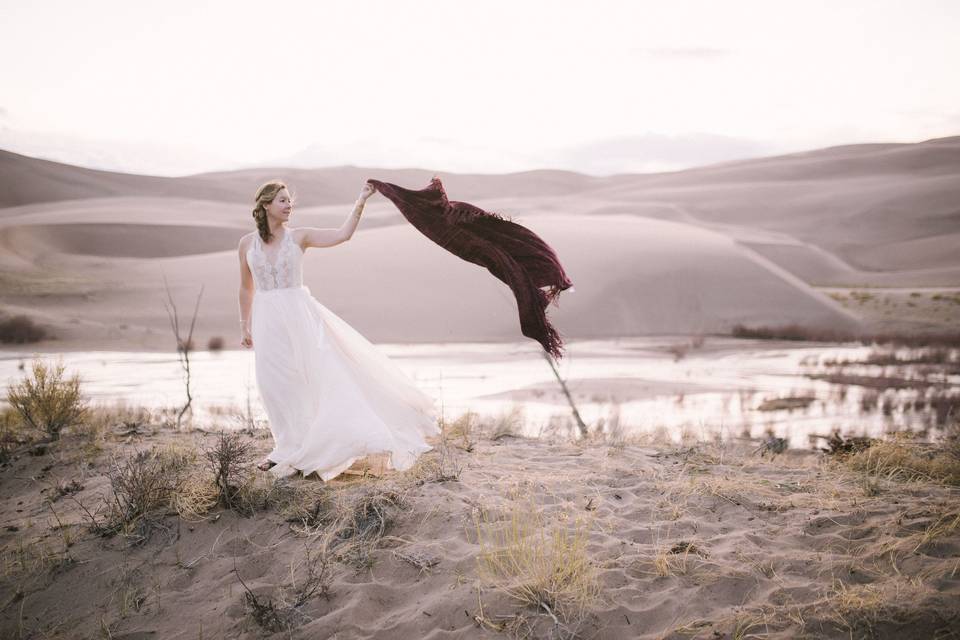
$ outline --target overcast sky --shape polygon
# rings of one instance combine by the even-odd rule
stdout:
[[[0,0],[0,59],[0,148],[87,166],[166,176],[257,165],[420,167],[438,171],[496,173],[538,168],[567,168],[595,175],[676,169],[719,161],[861,142],[912,142],[960,133],[960,2],[952,0],[877,1],[675,1],[387,0],[240,2],[236,1]]]

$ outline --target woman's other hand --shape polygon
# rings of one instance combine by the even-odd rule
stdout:
[[[243,326],[241,333],[241,345],[245,348],[252,348],[253,345],[251,332],[249,328]]]

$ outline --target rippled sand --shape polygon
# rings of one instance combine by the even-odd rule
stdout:
[[[637,638],[738,637],[874,637],[927,638],[956,629],[960,604],[958,490],[923,482],[870,481],[808,451],[763,458],[733,444],[680,448],[650,444],[578,444],[475,435],[457,438],[427,454],[413,470],[364,477],[359,467],[326,485],[314,479],[293,479],[291,485],[346,499],[364,492],[399,491],[403,505],[386,510],[392,522],[364,565],[334,562],[328,597],[312,596],[299,609],[293,638],[483,638],[528,628],[538,637]],[[302,561],[316,539],[304,536],[271,505],[246,518],[218,507],[196,522],[168,515],[146,543],[127,549],[122,537],[101,539],[83,530],[84,516],[74,499],[55,496],[55,487],[76,479],[83,487],[72,496],[92,509],[109,485],[105,474],[111,455],[129,456],[152,445],[210,446],[214,435],[144,427],[135,435],[118,429],[94,457],[70,438],[41,456],[21,455],[1,471],[5,574],[0,586],[2,635],[56,638],[97,636],[105,624],[113,638],[195,638],[202,637],[256,638],[265,636],[244,604],[244,583],[264,602],[303,577]],[[547,613],[519,603],[478,575],[479,531],[504,525],[518,510],[539,513],[544,531],[581,526],[589,538],[583,554],[599,586],[599,597],[580,616],[557,625]],[[266,434],[250,437],[261,456],[269,450]],[[438,463],[460,478],[439,481]],[[46,545],[48,564],[37,564],[38,545]],[[66,550],[74,563],[53,562]]]

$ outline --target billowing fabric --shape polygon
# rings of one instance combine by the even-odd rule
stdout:
[[[427,237],[445,249],[465,260],[487,268],[493,275],[510,287],[517,301],[522,334],[539,342],[545,351],[558,359],[562,357],[563,344],[561,336],[547,319],[546,308],[560,293],[572,286],[552,248],[532,231],[497,214],[485,211],[469,203],[449,200],[439,178],[435,176],[425,189],[411,190],[397,185],[372,179],[368,180],[378,191],[394,203],[407,220]]]
[[[439,434],[437,402],[418,388],[394,362],[337,315],[313,298],[308,288],[302,285],[302,250],[293,240],[289,227],[282,238],[267,247],[256,236],[245,257],[257,284],[251,311],[251,333],[254,348],[256,381],[276,445],[266,458],[277,463],[269,472],[280,478],[301,471],[305,476],[316,471],[324,481],[335,477],[360,458],[375,453],[389,453],[389,466],[400,471],[411,467],[419,454],[432,449],[424,437]]]

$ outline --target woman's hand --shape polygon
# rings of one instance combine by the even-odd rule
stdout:
[[[365,201],[372,195],[376,192],[376,188],[371,184],[368,181],[364,186],[359,198]]]
[[[249,327],[243,326],[241,330],[241,345],[245,348],[252,348],[253,344],[251,332]]]

